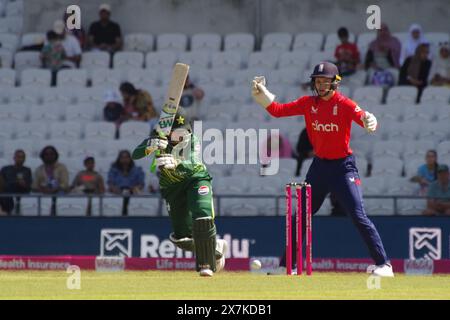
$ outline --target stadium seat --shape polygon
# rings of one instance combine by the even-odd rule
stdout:
[[[11,122],[18,121],[22,122],[27,120],[28,119],[29,109],[29,105],[25,104],[15,103],[10,103],[12,104],[4,105],[0,106],[0,119]],[[4,125],[4,123],[1,124]]]
[[[82,126],[80,122],[71,121],[67,121],[65,122],[59,122],[51,123],[50,126],[50,137],[54,139],[58,138],[68,140],[66,141],[79,140],[81,137],[81,132]]]
[[[6,120],[8,121],[4,121],[0,122],[0,141],[11,140],[15,133],[16,123],[10,120]],[[0,111],[0,119],[8,119],[3,117],[3,113],[1,109]]]
[[[21,47],[37,45],[43,44],[45,41],[46,37],[45,33],[35,32],[33,33],[27,33],[23,34],[20,41],[20,45]],[[26,52],[28,51],[23,51]]]
[[[368,162],[366,158],[364,157],[358,157],[356,154],[356,166],[361,177],[366,177],[368,173]]]
[[[83,69],[89,70],[104,69],[109,69],[110,63],[110,55],[108,52],[102,51],[88,51],[90,52],[86,52],[82,53],[81,63],[80,67]],[[92,73],[95,74],[95,72]]]
[[[240,69],[242,65],[242,61],[241,54],[238,52],[213,52],[211,58],[211,62],[212,68],[218,68],[225,69],[225,68],[231,71],[234,70],[238,70]]]
[[[437,151],[439,159],[441,159],[441,161],[449,165],[450,165],[450,141],[442,141],[437,147]]]
[[[33,148],[34,148],[33,152],[38,158],[42,149],[46,146],[50,145],[54,146],[57,150],[59,154],[62,159],[68,159],[72,148],[71,144],[72,142],[65,139],[61,137],[55,137],[57,138],[53,138],[45,140],[39,140],[35,142]]]
[[[224,177],[217,181],[215,185],[215,190],[216,194],[241,194],[247,192],[248,188],[248,181],[244,180],[240,177],[237,177],[231,176],[229,177]]]
[[[26,86],[41,87],[50,87],[51,81],[51,71],[49,70],[44,69],[30,68],[31,69],[27,69],[23,70],[20,76],[20,83],[22,87]]]
[[[116,216],[122,216],[123,198],[119,197],[115,198],[109,197],[105,197],[102,201],[102,212],[101,214],[100,207],[100,202],[99,198],[94,198],[92,202],[92,215],[95,216],[105,216],[109,217]]]
[[[248,93],[248,88],[242,87],[232,87],[230,88],[223,88],[222,92],[217,92],[217,97],[219,101],[219,103],[224,104],[241,104],[251,103],[252,101],[252,97]]]
[[[252,52],[249,56],[248,64],[248,68],[262,68],[270,70],[270,69],[274,69],[277,67],[278,59],[279,54],[275,52]]]
[[[0,57],[2,64],[2,68],[12,68],[13,64],[13,54],[11,51],[0,49]]]
[[[101,138],[114,139],[116,130],[116,128],[114,124],[110,122],[93,122],[91,123],[87,123],[85,127],[85,139],[92,138]]]
[[[299,87],[302,82],[303,82],[301,78],[300,77],[300,72],[294,68],[281,68],[283,69],[279,69],[272,72],[271,77],[272,78],[271,83],[275,83],[281,85],[294,87],[293,86]]]
[[[56,203],[56,210],[57,216],[86,216],[87,212],[88,203],[88,199],[83,197],[77,198],[70,198],[58,197]]]
[[[125,79],[136,87],[139,88],[161,86],[162,82],[161,76],[159,70],[139,69],[127,69],[126,72]]]
[[[403,172],[403,161],[397,158],[387,157],[372,157],[372,170],[371,174],[376,177],[379,176],[384,177],[391,176],[395,176],[400,177]]]
[[[30,122],[19,122],[16,124],[15,133],[15,139],[26,139],[24,138],[31,139],[44,139],[47,137],[48,131],[48,127],[41,121],[42,119],[41,120]]]
[[[426,207],[426,199],[399,199],[398,202],[398,213],[402,215],[421,215],[424,209],[425,211]]]
[[[365,101],[369,101],[370,103],[374,103],[378,104],[382,102],[383,94],[383,88],[378,86],[363,86],[365,87],[360,87],[355,89],[353,93],[352,99],[358,102],[363,100]]]
[[[388,122],[386,118],[380,125],[378,134],[381,134],[385,139],[401,141],[409,140],[413,140],[417,138],[421,133],[422,129],[427,126],[423,126],[423,121],[419,120],[413,119],[407,122],[398,122],[396,119]]]
[[[105,147],[104,139],[92,139],[78,140],[71,142],[70,157],[75,158],[82,159],[87,156],[92,156],[96,158],[98,157],[102,157],[105,151],[106,145]]]
[[[224,37],[224,51],[236,51],[249,54],[254,50],[255,44],[255,38],[253,34],[249,33],[234,33],[228,34]]]
[[[380,157],[389,157],[400,158],[400,154],[401,154],[403,149],[404,143],[403,141],[395,140],[389,140],[387,141],[376,141],[373,146],[371,155],[372,159],[376,159]]]
[[[72,104],[75,100],[76,95],[77,91],[68,87],[62,88],[49,87],[45,88],[39,88],[39,94],[40,92],[39,98],[43,104],[54,104],[58,103],[63,106]]]
[[[186,35],[181,33],[165,33],[167,34],[162,34],[158,35],[157,40],[157,50],[160,51],[171,51],[182,52],[186,50],[187,49],[188,39]]]
[[[110,86],[114,88],[119,88],[123,78],[122,74],[124,70],[116,69],[95,69],[92,73],[91,78],[91,82],[93,87],[98,86]]]
[[[230,71],[224,68],[224,69],[217,68],[210,70],[202,70],[203,72],[197,73],[198,77],[196,82],[200,87],[202,84],[209,85],[215,85],[221,87],[228,87],[233,84],[234,78]]]
[[[41,68],[40,52],[36,51],[20,51],[22,52],[17,52],[14,56],[14,64],[16,71],[20,72],[25,69],[28,68]]]
[[[58,87],[69,87],[73,88],[78,87],[86,87],[87,83],[87,71],[82,69],[61,69],[57,74],[57,83]]]
[[[417,189],[417,183],[414,183],[410,181],[410,177],[388,177],[387,186],[387,193],[390,195],[405,195],[409,196],[414,195]]]
[[[144,55],[142,52],[126,51],[122,51],[115,53],[113,57],[113,65],[114,69],[115,69],[137,68],[135,69],[143,68],[144,64]]]
[[[425,35],[426,40],[430,43],[431,47],[430,49],[432,54],[434,55],[438,55],[439,53],[439,43],[444,42],[450,42],[450,37],[449,33],[445,32],[426,32]]]
[[[29,138],[21,138],[19,139],[11,140],[7,140],[3,141],[3,158],[8,159],[13,159],[14,153],[19,148],[25,151],[26,155],[30,156],[31,155],[33,154],[33,150],[34,140]]]
[[[208,52],[196,51],[193,51],[189,52],[183,52],[179,54],[179,61],[188,64],[192,70],[209,68],[210,62],[210,55],[212,55]]]
[[[432,140],[433,142],[438,143],[448,139],[449,135],[449,129],[448,131],[449,123],[448,119],[443,119],[445,120],[439,120],[431,124],[422,126],[418,136],[420,140],[421,139]]]
[[[317,32],[309,32],[307,33],[300,33],[296,35],[294,41],[292,50],[295,51],[299,50],[303,50],[316,53],[317,52],[321,50],[323,42],[323,36],[321,33]]]
[[[177,53],[175,52],[150,52],[146,54],[145,61],[145,68],[148,69],[156,69],[158,70],[163,69],[167,69],[171,70],[174,64],[176,63],[177,59]]]
[[[221,48],[221,44],[222,40],[220,34],[212,33],[201,33],[197,34],[194,34],[191,39],[191,51],[219,52]]]
[[[280,69],[289,68],[293,68],[301,72],[307,68],[309,67],[310,54],[309,52],[299,51],[295,51],[291,52],[282,52],[279,58],[279,67]]]
[[[16,1],[11,1],[7,2],[5,11],[5,15],[9,17],[16,16],[22,16],[24,12],[24,2],[20,0],[14,0]]]
[[[363,192],[364,195],[380,195],[385,194],[386,190],[386,179],[385,177],[377,176],[373,176],[373,173],[371,177],[360,177],[362,182],[361,185]]]
[[[128,208],[128,216],[159,216],[159,211],[160,199],[155,197],[156,198],[141,198],[131,197]]]
[[[423,155],[416,155],[416,156],[405,159],[404,173],[406,178],[411,178],[416,175],[419,167],[425,163],[425,154],[426,150],[424,150]]]
[[[38,197],[22,197],[20,203],[20,216],[38,216],[40,208],[40,215],[45,216],[50,216],[51,201],[51,197],[42,197],[39,204]]]
[[[394,207],[393,200],[388,198],[384,199],[374,198],[364,198],[364,205],[366,213],[370,216],[377,215],[382,215],[380,216],[389,215],[394,215]]]
[[[419,156],[423,158],[425,156],[425,152],[428,150],[434,149],[435,145],[433,141],[431,140],[409,140],[404,142],[403,158],[406,162],[410,159]]]
[[[135,121],[127,121],[120,126],[120,137],[121,139],[125,139],[137,137],[141,137],[141,139],[143,139],[149,136],[150,132],[150,127],[148,123],[147,122]]]
[[[7,50],[13,52],[15,52],[18,46],[19,40],[17,36],[18,35],[7,33],[0,33],[0,48],[4,49],[2,50]]]
[[[314,66],[322,62],[326,61],[330,62],[334,62],[335,58],[334,57],[334,52],[328,51],[324,51],[322,52],[318,52],[311,55],[311,59],[310,62],[311,66]],[[311,70],[307,70],[308,74],[308,79],[311,72]]]
[[[119,98],[120,96],[119,87],[113,87],[110,85],[108,86],[94,86],[90,88],[74,88],[70,91],[76,94],[74,95],[75,101],[77,104],[89,104],[96,107],[103,107],[105,103],[104,101],[106,92],[113,90]],[[61,92],[63,90],[68,88],[60,88]],[[65,94],[69,94],[69,92],[65,92]]]
[[[386,103],[402,102],[406,104],[415,104],[416,99],[417,95],[417,88],[416,88],[412,86],[396,86],[389,89],[386,100]]]
[[[324,45],[324,51],[332,51],[334,55],[335,48],[341,43],[337,35],[337,32],[335,32],[328,34],[326,37]],[[354,34],[351,32],[349,32],[349,41],[353,43],[355,43],[355,34]]]
[[[22,33],[23,25],[23,18],[21,17],[9,16],[11,17],[6,16],[8,17],[0,17],[0,33],[7,33],[18,34]]]
[[[42,124],[45,128],[46,122],[53,122],[58,121],[61,119],[62,113],[63,108],[59,104],[55,103],[57,104],[47,104],[35,106],[30,107],[29,115],[30,121],[39,121],[43,122]]]
[[[95,170],[99,173],[106,179],[106,178],[111,167],[111,165],[117,156],[117,154],[115,154],[114,157],[99,157],[95,158]],[[82,167],[82,163],[80,163],[79,166]]]
[[[258,216],[258,207],[253,204],[250,204],[248,199],[244,198],[222,198],[221,201],[220,211],[220,215],[225,216]]]
[[[292,43],[293,38],[291,34],[289,33],[276,32],[274,33],[269,33],[265,35],[264,35],[261,47],[261,51],[265,51],[286,52],[289,51]]]
[[[365,33],[360,33],[357,38],[357,43],[356,43],[360,52],[360,57],[361,61],[364,61],[368,48],[371,42],[376,39],[376,33],[374,32],[363,32]]]
[[[427,103],[428,104],[446,104],[450,103],[450,88],[444,87],[439,87],[429,86],[424,89],[424,90],[421,97],[420,103],[423,104]]]
[[[426,125],[433,120],[434,116],[435,116],[434,111],[432,108],[429,109],[422,105],[412,105],[408,106],[403,107],[403,117],[402,117],[404,122],[407,122],[411,120],[422,120],[425,126]]]
[[[97,111],[93,105],[89,104],[77,104],[75,105],[68,105],[65,107],[65,111],[64,116],[67,122],[68,121],[89,122],[95,120],[97,113]]]
[[[153,50],[154,43],[154,39],[153,35],[146,33],[131,33],[124,36],[124,50],[127,51],[136,51],[140,52],[145,53],[149,52]]]

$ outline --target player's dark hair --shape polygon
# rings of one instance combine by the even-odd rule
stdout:
[[[124,82],[120,84],[119,90],[122,92],[124,92],[130,95],[135,95],[139,92],[138,91],[134,86],[132,83],[128,82]]]
[[[349,32],[347,28],[343,27],[342,27],[338,29],[337,33],[339,38],[344,38],[342,37],[348,38],[349,36]]]
[[[50,150],[55,153],[56,157],[55,158],[55,162],[57,162],[59,157],[59,154],[54,146],[49,145],[49,146],[44,147],[41,151],[39,156],[42,161],[44,162],[44,156],[47,151]]]
[[[118,170],[123,171],[124,168],[120,162],[120,160],[121,156],[125,154],[129,156],[130,160],[129,170],[131,170],[135,165],[134,161],[131,156],[131,153],[127,150],[121,150],[119,152],[115,162],[113,163],[113,167],[116,167]]]

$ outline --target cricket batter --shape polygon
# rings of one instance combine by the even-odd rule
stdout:
[[[153,135],[145,140],[134,150],[132,155],[133,159],[139,159],[148,155],[148,150],[160,149],[163,153],[156,157],[156,163],[160,170],[160,188],[162,196],[166,202],[172,225],[173,231],[169,236],[170,241],[183,250],[194,251],[196,259],[196,267],[201,276],[210,276],[224,268],[227,245],[226,241],[221,239],[216,240],[216,227],[214,221],[214,212],[211,182],[212,179],[200,158],[200,145],[198,139],[192,133],[191,127],[185,118],[183,111],[179,108],[168,139],[160,137],[157,133],[158,125]]]
[[[369,267],[367,271],[379,276],[394,277],[392,267],[387,258],[382,241],[374,225],[366,215],[363,203],[360,178],[356,167],[355,160],[349,145],[352,122],[354,121],[369,132],[374,132],[377,127],[377,120],[373,114],[363,110],[353,101],[336,90],[341,79],[337,68],[333,63],[323,62],[315,66],[311,79],[311,88],[315,94],[311,96],[304,96],[292,102],[283,104],[274,101],[275,97],[266,87],[264,77],[255,77],[252,84],[252,94],[255,101],[269,112],[273,117],[284,117],[301,115],[305,117],[306,128],[315,152],[315,157],[306,176],[306,181],[312,186],[312,209],[313,215],[318,211],[328,193],[333,193],[341,205],[350,217],[361,235],[375,264]]]

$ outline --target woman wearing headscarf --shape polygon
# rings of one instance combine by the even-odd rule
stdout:
[[[419,24],[412,24],[409,29],[409,32],[408,37],[404,43],[403,42],[400,60],[400,62],[403,66],[403,64],[407,58],[414,55],[417,47],[420,44],[429,42],[425,39],[422,28]]]
[[[384,70],[390,68],[399,68],[400,66],[399,60],[400,56],[401,48],[401,44],[399,40],[392,35],[388,27],[385,23],[381,23],[381,27],[378,31],[376,39],[369,44],[369,48],[365,60],[365,66],[366,70],[370,68],[377,70]]]
[[[417,101],[418,103],[423,90],[427,85],[427,81],[431,67],[431,60],[428,59],[429,51],[429,44],[423,43],[417,47],[414,55],[407,58],[401,68],[399,78],[399,85],[412,85],[418,87],[418,92]]]

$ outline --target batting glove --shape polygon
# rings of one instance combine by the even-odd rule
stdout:
[[[172,154],[161,154],[161,155],[156,157],[156,165],[161,168],[161,167],[167,169],[175,169],[177,166],[177,162],[174,158]]]
[[[275,97],[276,96],[269,91],[268,90],[265,85],[266,84],[265,77],[261,76],[259,76],[254,78],[252,82],[252,94],[254,101],[263,107],[266,108],[274,101]]]
[[[167,138],[153,137],[148,141],[147,146],[153,149],[165,150],[167,148],[168,142]]]
[[[367,131],[367,132],[371,133],[377,130],[377,121],[376,117],[372,114],[366,111],[364,116],[360,119],[363,121],[364,127]]]

